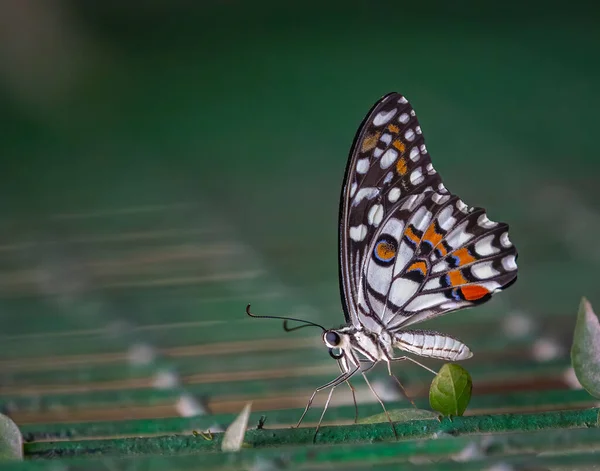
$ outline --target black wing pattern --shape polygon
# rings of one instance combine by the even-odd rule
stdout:
[[[483,209],[470,207],[448,191],[432,165],[415,112],[405,97],[397,93],[391,93],[382,98],[370,111],[357,132],[351,151],[344,181],[340,206],[340,279],[342,300],[347,322],[377,332],[382,329],[395,330],[437,316],[487,301],[493,293],[507,287],[517,279],[516,250],[508,238],[508,225],[488,220]]]

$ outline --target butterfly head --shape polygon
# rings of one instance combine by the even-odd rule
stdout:
[[[345,353],[346,349],[350,348],[350,344],[349,337],[348,333],[343,332],[339,330],[326,330],[323,334],[323,340],[326,346],[328,347],[330,356],[337,360],[343,357]]]

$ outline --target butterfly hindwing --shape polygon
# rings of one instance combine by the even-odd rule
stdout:
[[[508,239],[506,224],[490,222],[482,208],[470,208],[457,197],[447,191],[431,163],[414,110],[403,96],[393,92],[381,99],[368,114],[358,131],[351,152],[342,193],[340,221],[340,282],[347,321],[374,331],[384,328],[391,330],[488,300],[492,293],[507,286],[516,278],[516,251]]]

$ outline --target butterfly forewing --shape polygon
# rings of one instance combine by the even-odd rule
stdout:
[[[416,115],[408,101],[401,94],[393,93],[382,98],[368,114],[358,131],[351,151],[342,192],[340,223],[340,270],[343,304],[348,321],[376,332],[382,329],[392,330],[452,311],[487,301],[494,292],[504,288],[516,279],[516,251],[508,238],[508,225],[490,221],[482,208],[471,208],[447,191],[432,165]]]

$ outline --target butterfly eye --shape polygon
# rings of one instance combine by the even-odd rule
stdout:
[[[325,335],[325,341],[328,345],[335,346],[333,347],[338,346],[341,341],[340,337],[337,333],[332,331],[328,331]]]
[[[396,256],[397,252],[397,244],[396,240],[392,237],[384,234],[379,238],[374,247],[373,252],[374,261],[379,264],[385,266],[392,264]]]

